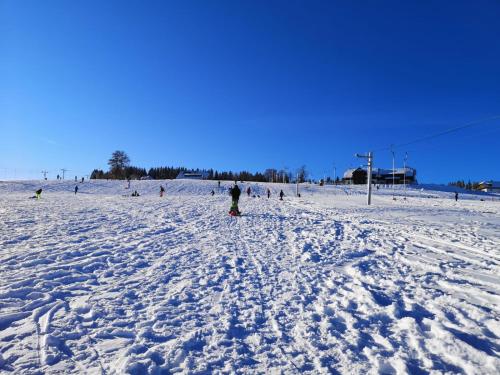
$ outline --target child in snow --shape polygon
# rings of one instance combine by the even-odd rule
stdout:
[[[233,188],[230,191],[231,196],[232,198],[232,202],[231,207],[229,213],[234,216],[236,215],[240,215],[240,212],[238,206],[239,196],[240,198],[241,191],[237,184],[235,184]]]
[[[285,195],[283,191],[281,189],[279,195],[280,196],[280,200],[283,200],[283,196]]]
[[[160,197],[163,197],[164,191],[165,193],[165,189],[161,184],[160,189]]]
[[[269,188],[267,190],[267,196],[269,200],[271,193],[271,192]]]
[[[78,186],[76,185],[74,189],[75,196],[77,194],[78,190]]]
[[[247,194],[249,198],[251,194],[251,189],[249,186],[247,189]]]

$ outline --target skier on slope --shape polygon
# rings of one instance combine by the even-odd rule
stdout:
[[[230,189],[230,193],[232,198],[232,202],[229,214],[233,216],[237,216],[241,214],[238,207],[238,203],[241,192],[241,191],[237,184],[235,184],[233,188]]]
[[[280,190],[279,197],[280,195],[280,200],[283,200],[283,196],[285,195],[283,191],[284,190]]]
[[[75,195],[76,195],[78,191],[78,187],[76,184],[74,190]]]

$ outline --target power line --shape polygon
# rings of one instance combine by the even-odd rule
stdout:
[[[456,127],[434,134],[413,140],[405,143],[394,145],[390,145],[390,146],[374,150],[375,152],[387,150],[394,150],[392,149],[411,145],[420,142],[432,139],[444,135],[448,134],[467,128],[475,126],[481,124],[485,122],[492,121],[500,119],[500,115],[496,115],[491,117],[470,122],[461,126]]]

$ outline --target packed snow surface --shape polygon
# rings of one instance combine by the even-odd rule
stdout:
[[[295,197],[295,185],[243,183],[240,204],[243,217],[229,217],[229,182],[199,181],[176,180],[172,181],[133,181],[129,190],[124,181],[95,181],[79,183],[79,193],[74,195],[74,182],[58,181],[0,182],[0,373],[29,374],[66,374],[275,373],[296,374],[435,373],[498,374],[500,367],[500,203],[496,195],[461,194],[457,203],[452,192],[430,187],[409,188],[406,193],[399,186],[393,201],[391,188],[374,189],[373,206],[366,206],[363,187],[300,185],[301,198]],[[40,186],[44,189],[40,200],[29,199]],[[166,196],[159,198],[159,184],[166,186]],[[281,188],[286,195],[282,202],[277,197]],[[272,194],[269,200],[265,193],[269,186]],[[141,197],[129,196],[136,189]]]

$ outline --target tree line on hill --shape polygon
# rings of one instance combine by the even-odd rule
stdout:
[[[283,182],[287,183],[291,182],[296,178],[292,173],[287,170],[279,170],[272,168],[268,168],[262,173],[258,172],[254,173],[247,171],[234,172],[230,171],[219,171],[212,169],[205,170],[195,169],[190,169],[183,167],[159,167],[151,168],[147,171],[143,168],[132,166],[130,164],[130,159],[124,151],[114,151],[108,162],[109,170],[105,171],[98,169],[93,170],[90,177],[92,179],[140,179],[147,176],[152,179],[174,179],[182,172],[206,173],[206,179],[213,180],[219,180],[267,182]],[[308,173],[304,165],[297,170],[296,176],[299,178],[299,182],[305,182],[308,176]]]
[[[464,180],[457,180],[459,181],[454,181],[447,184],[450,186],[454,186],[468,190],[478,190],[479,186],[480,186],[480,182],[472,182],[469,180],[466,184]]]

